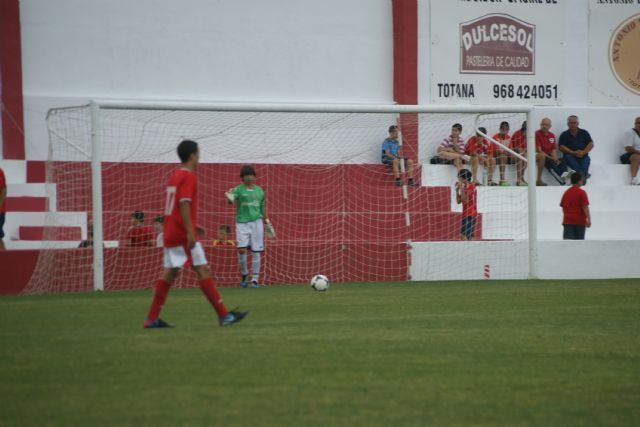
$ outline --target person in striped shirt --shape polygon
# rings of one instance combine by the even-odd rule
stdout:
[[[437,148],[437,155],[432,163],[441,164],[454,164],[459,172],[463,167],[463,162],[469,162],[470,156],[465,153],[465,145],[464,140],[461,136],[462,130],[462,124],[457,123],[452,126],[451,135],[443,140]]]

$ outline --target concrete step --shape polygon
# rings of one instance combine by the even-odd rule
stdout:
[[[20,240],[20,226],[26,226],[43,227],[45,224],[49,226],[72,227],[79,227],[81,231],[81,235],[80,239],[87,239],[87,212],[7,212],[4,230],[6,235],[5,242],[11,240]]]
[[[56,201],[56,184],[28,183],[11,183],[7,185],[8,197],[19,197],[23,196],[30,197],[45,197],[49,199],[49,211],[56,211],[57,204]]]
[[[7,184],[22,183],[26,183],[26,161],[22,160],[0,160],[0,167],[3,171],[6,178]]]
[[[76,241],[81,240],[82,231],[80,227],[63,227],[41,226],[20,226],[18,232],[19,240],[41,241],[44,240]]]
[[[630,174],[628,165],[616,164],[596,164],[592,163],[590,169],[591,177],[587,185],[589,187],[595,187],[628,186],[630,182]],[[457,180],[457,173],[456,168],[452,165],[438,165],[424,164],[422,167],[422,185],[431,187],[434,186],[453,186]],[[506,180],[515,185],[516,177],[515,165],[507,165],[506,172]],[[560,186],[545,168],[542,180],[551,186]],[[498,182],[499,178],[499,171],[497,167],[494,173],[494,181]],[[483,168],[479,166],[478,171],[478,176],[482,178]],[[470,169],[469,164],[465,167]]]
[[[28,240],[22,241],[15,241],[9,240],[4,242],[8,250],[30,250],[53,249],[73,249],[77,248],[82,240],[68,240],[46,241],[38,240],[32,241]],[[114,248],[119,246],[119,241],[105,241],[104,248]],[[89,253],[87,256],[91,256]]]
[[[48,211],[48,199],[45,197],[31,197],[21,196],[19,197],[7,197],[6,202],[6,207],[7,211],[12,212],[44,212]]]

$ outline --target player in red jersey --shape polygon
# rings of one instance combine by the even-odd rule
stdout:
[[[140,211],[135,211],[132,215],[133,221],[133,226],[127,231],[126,246],[133,247],[144,247],[155,246],[154,228],[148,226],[144,226],[144,212]]]
[[[475,232],[476,218],[478,214],[477,209],[477,191],[476,186],[472,181],[472,175],[470,171],[466,169],[463,169],[458,172],[458,180],[456,183],[456,200],[458,204],[462,204],[463,208],[460,233],[461,237],[461,240],[472,240]]]
[[[157,281],[153,298],[147,317],[144,323],[144,328],[159,328],[172,326],[159,318],[160,311],[166,300],[169,289],[173,283],[179,270],[187,263],[191,265],[197,275],[200,288],[210,303],[217,312],[220,326],[228,326],[243,319],[249,312],[227,311],[220,295],[216,289],[208,266],[202,246],[195,238],[196,234],[204,235],[204,230],[196,225],[197,207],[197,180],[194,173],[199,161],[199,151],[197,142],[189,140],[183,140],[179,145],[177,151],[181,161],[181,168],[173,172],[169,178],[166,191],[166,201],[164,215],[163,233],[164,247],[164,270],[161,278]]]

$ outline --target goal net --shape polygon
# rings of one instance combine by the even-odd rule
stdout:
[[[177,145],[183,138],[198,141],[201,161],[197,169],[199,202],[198,221],[208,232],[201,240],[217,285],[238,286],[240,279],[236,248],[231,244],[217,244],[216,239],[235,241],[234,207],[228,205],[223,193],[240,183],[239,170],[244,164],[252,164],[258,173],[256,183],[265,190],[267,211],[276,231],[276,238],[267,241],[260,276],[261,285],[307,283],[314,274],[324,274],[334,282],[358,282],[528,277],[528,193],[526,187],[494,187],[487,185],[477,187],[478,218],[470,241],[461,241],[462,206],[456,202],[457,165],[431,163],[442,140],[450,136],[453,123],[460,123],[465,143],[482,126],[493,136],[502,121],[508,121],[515,131],[526,118],[526,113],[431,113],[405,112],[392,108],[382,112],[242,111],[166,108],[98,108],[93,123],[90,106],[52,109],[47,118],[50,141],[47,175],[51,199],[57,202],[48,211],[42,252],[26,293],[81,291],[94,289],[96,273],[102,275],[105,290],[149,288],[162,269],[162,248],[156,246],[155,219],[164,213],[166,179],[178,166]],[[401,155],[413,161],[416,186],[408,186],[408,165],[402,165],[401,185],[397,187],[392,168],[381,163],[382,145],[392,124],[400,128]],[[177,288],[196,285],[194,273],[185,270],[176,281]],[[71,229],[78,230],[84,241],[60,241]],[[94,218],[96,190],[102,212],[102,224]],[[507,164],[505,174],[513,185],[515,165]],[[103,240],[102,248],[92,249],[91,233]],[[92,174],[92,159],[101,177],[101,186],[94,185],[97,176]],[[482,163],[472,180],[483,181]],[[222,226],[229,226],[229,236],[217,236]],[[145,237],[134,242],[130,239],[132,232]],[[92,131],[101,143],[96,147]],[[463,168],[472,169],[471,160]]]

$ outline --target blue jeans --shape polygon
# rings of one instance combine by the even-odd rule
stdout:
[[[585,176],[588,172],[590,164],[590,157],[587,155],[581,158],[572,155],[564,154],[563,159],[569,168],[581,173]]]

